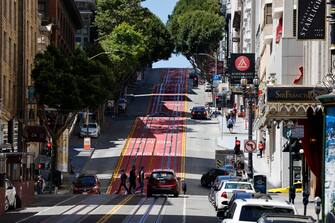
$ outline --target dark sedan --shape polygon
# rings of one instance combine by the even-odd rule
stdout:
[[[205,107],[203,106],[195,106],[197,107],[193,107],[191,110],[191,118],[194,119],[207,119],[207,112]]]
[[[180,178],[176,176],[173,170],[169,169],[155,169],[151,174],[149,178],[148,176],[147,192],[147,196],[150,197],[154,194],[172,194],[176,197],[178,197],[180,192],[179,184]]]
[[[100,188],[100,182],[96,176],[94,175],[82,175],[77,178],[75,182],[73,182],[73,193],[76,194],[99,194],[101,193]]]
[[[226,169],[214,168],[212,169],[211,169],[206,173],[202,175],[201,180],[201,185],[207,187],[211,187],[213,184],[217,176],[228,175],[231,173]]]

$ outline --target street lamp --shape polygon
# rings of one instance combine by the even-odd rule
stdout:
[[[300,149],[299,152],[301,154],[302,166],[302,176],[303,194],[303,198],[304,212],[304,216],[306,216],[307,212],[307,206],[309,202],[308,198],[309,196],[309,189],[308,184],[307,173],[304,154],[304,149]]]
[[[243,99],[244,107],[246,107],[246,100],[248,103],[248,140],[252,140],[253,126],[253,107],[252,107],[254,99],[257,103],[257,99],[258,95],[257,93],[259,84],[260,83],[258,77],[253,78],[253,85],[249,85],[249,89],[248,86],[248,79],[244,78],[241,79],[240,82],[242,88],[243,94]],[[249,179],[253,179],[253,156],[252,152],[248,152],[248,175]]]
[[[288,130],[287,133],[287,135],[289,143],[289,202],[292,202],[294,205],[295,193],[295,188],[293,184],[293,164],[292,149],[293,146],[291,140],[292,130],[294,127],[294,123],[292,120],[288,120],[290,121],[287,121],[286,126]]]

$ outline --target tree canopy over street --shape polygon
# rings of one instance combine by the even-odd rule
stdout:
[[[179,0],[167,24],[168,29],[172,37],[175,44],[177,53],[182,53],[191,63],[194,67],[199,68],[205,75],[207,72],[206,65],[213,59],[202,54],[208,54],[215,58],[218,49],[220,40],[221,40],[225,23],[224,18],[220,13],[220,0]],[[207,80],[209,77],[207,74],[206,76]]]
[[[101,40],[104,39],[110,35],[116,27],[122,24],[128,23],[134,30],[142,35],[144,39],[142,46],[145,50],[141,57],[139,57],[137,62],[142,68],[147,66],[162,59],[168,59],[173,51],[174,47],[170,34],[160,19],[146,8],[141,7],[140,0],[99,0],[97,5],[98,11],[95,23],[98,29]],[[104,44],[103,48],[107,51],[107,44]]]

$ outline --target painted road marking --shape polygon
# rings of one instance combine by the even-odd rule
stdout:
[[[73,196],[65,200],[58,203],[53,206],[46,209],[33,215],[26,218],[20,220],[15,223],[18,223],[23,222],[34,217],[50,210],[53,208],[62,204],[79,196],[80,195],[77,195]]]
[[[130,201],[134,196],[135,195],[131,195],[129,196],[128,196],[124,199],[118,204],[113,208],[105,215],[100,219],[96,222],[99,223],[104,223],[108,221],[113,215],[116,212],[124,205]]]
[[[110,183],[107,190],[107,194],[110,194],[112,191],[112,185],[114,182],[116,178],[119,174],[120,169],[122,162],[124,158],[124,156],[130,142],[130,140],[132,137],[134,133],[139,119],[137,118],[136,118],[133,125],[132,129],[128,137],[127,136],[127,140],[119,158],[118,161],[116,169],[115,169]]]

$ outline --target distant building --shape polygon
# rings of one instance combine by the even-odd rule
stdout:
[[[75,36],[76,30],[82,28],[82,20],[78,9],[74,1],[75,0],[38,0],[38,9],[41,16],[43,26],[52,25],[51,44],[63,50],[64,54],[69,54],[74,51],[75,45]]]
[[[75,0],[75,2],[80,12],[81,17],[83,22],[83,25],[81,29],[77,30],[76,35],[76,43],[83,47],[89,43],[94,43],[94,39],[95,34],[92,23],[93,23],[95,14],[96,2],[95,0]]]

